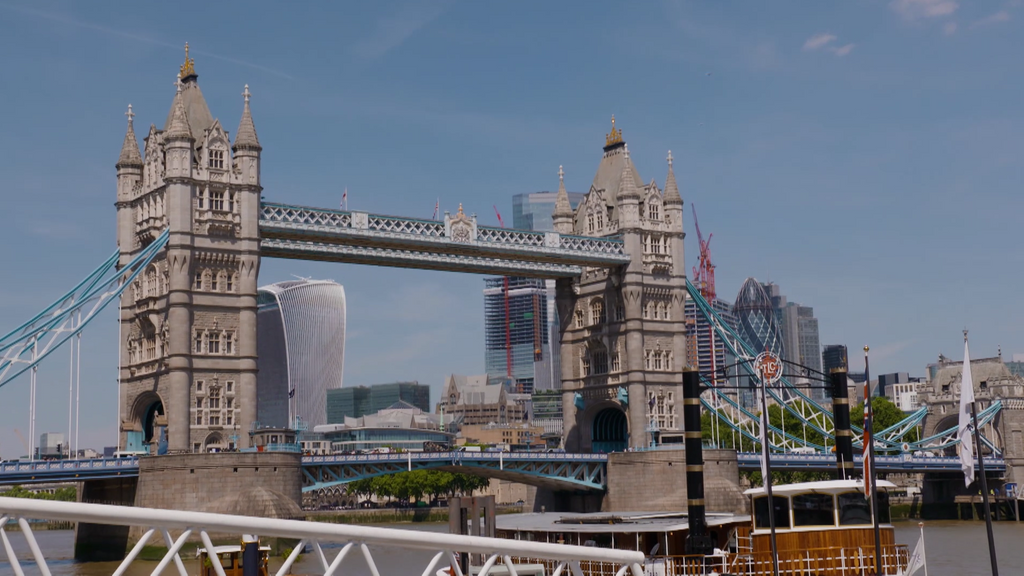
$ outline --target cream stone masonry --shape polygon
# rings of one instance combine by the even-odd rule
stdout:
[[[553,219],[557,233],[621,237],[632,262],[620,269],[586,268],[580,278],[557,280],[557,303],[561,328],[561,354],[565,449],[571,451],[649,447],[653,434],[682,434],[682,416],[675,399],[682,397],[681,370],[687,364],[685,325],[682,313],[686,297],[686,277],[684,259],[683,202],[678,192],[671,153],[664,195],[653,180],[645,186],[613,117],[611,133],[607,135],[602,157],[590,190],[574,212],[569,206],[560,166],[560,182]],[[618,411],[626,415],[627,437],[611,437],[595,429],[616,421]]]
[[[150,125],[141,155],[135,136],[131,106],[128,112],[128,128],[117,166],[117,237],[122,267],[167,228],[170,233],[169,245],[121,298],[120,384],[120,448],[150,442],[153,451],[165,426],[169,452],[176,453],[248,446],[248,432],[256,416],[256,283],[259,266],[260,146],[251,116],[249,86],[244,87],[242,115],[234,145],[220,122],[211,115],[198,84],[193,60],[185,55],[164,129]],[[222,394],[211,425],[209,408],[211,385]],[[199,381],[207,387],[204,392],[196,392]]]

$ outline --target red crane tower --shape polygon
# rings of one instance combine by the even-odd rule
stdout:
[[[705,240],[700,230],[695,205],[691,203],[699,246],[699,254],[698,265],[693,268],[693,273],[696,284],[701,295],[709,305],[713,307],[716,298],[715,279],[715,267],[711,260],[710,248],[711,234]],[[714,328],[709,325],[709,343],[711,355],[711,379],[713,384],[717,384],[715,339]]]

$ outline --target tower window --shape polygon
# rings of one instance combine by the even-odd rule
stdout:
[[[660,220],[660,212],[659,205],[654,202],[648,202],[648,216],[650,220]]]
[[[211,332],[208,336],[208,354],[220,354],[220,334],[216,332]]]
[[[228,355],[234,354],[234,340],[232,332],[226,332],[224,342],[224,353]]]
[[[574,314],[575,328],[582,328],[584,325],[584,315],[582,310],[576,310]]]
[[[226,280],[225,291],[228,292],[234,292],[234,281],[235,279],[233,274],[227,276]]]
[[[227,394],[228,393],[233,393],[233,388],[234,382],[232,381],[227,381],[225,386]],[[230,405],[229,403],[229,407],[230,409]]]
[[[224,211],[224,197],[225,195],[223,191],[216,192],[210,191],[210,202],[212,210],[220,211]]]
[[[194,290],[202,290],[203,280],[203,276],[201,271],[196,271],[195,275],[194,286]]]
[[[218,150],[214,149],[209,151],[209,167],[219,169],[224,169],[224,165],[225,153],[223,150]]]
[[[194,336],[194,352],[198,354],[203,352],[203,336],[201,332],[197,331]],[[202,387],[202,380],[197,383],[197,390],[201,391]]]
[[[212,276],[211,281],[211,291],[215,292],[219,290],[220,282],[220,274]]]

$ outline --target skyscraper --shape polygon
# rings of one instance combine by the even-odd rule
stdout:
[[[301,279],[269,285],[258,289],[258,331],[257,419],[261,426],[284,427],[291,426],[297,417],[310,428],[326,423],[326,390],[342,387],[346,318],[346,304],[344,288],[333,281]]]
[[[557,192],[520,193],[513,196],[513,227],[517,229],[541,231],[554,231],[552,215],[554,210]],[[586,196],[582,193],[567,193],[571,208],[575,209]]]
[[[823,372],[829,374],[833,368],[848,368],[847,357],[847,347],[844,345],[826,345],[823,347],[822,358]]]
[[[733,310],[737,320],[737,332],[752,349],[754,353],[769,351],[781,357],[786,358],[782,331],[772,301],[762,285],[755,278],[747,278],[739,291]]]
[[[712,340],[712,331],[710,323],[699,312],[695,302],[688,297],[685,304],[685,319],[687,330],[688,357],[693,365],[693,357],[697,358],[698,371],[708,379],[712,378],[712,371],[719,375],[723,374],[722,368],[732,363],[732,357],[719,335],[714,332]],[[716,298],[711,306],[733,330],[737,330],[738,321],[731,304]],[[714,361],[712,364],[712,341],[714,345]],[[724,381],[719,381],[718,385],[725,385]]]
[[[485,365],[487,373],[493,378],[506,382],[508,392],[531,394],[536,390],[550,390],[558,388],[556,367],[552,360],[554,350],[550,318],[549,293],[545,280],[516,277],[504,278],[485,278],[484,300],[485,314]]]
[[[357,418],[384,410],[400,402],[404,402],[425,412],[431,412],[429,386],[414,382],[400,382],[333,389],[326,391],[326,419],[328,424],[344,423],[346,418]]]
[[[773,283],[766,283],[761,285],[771,301],[782,334],[783,342],[784,358],[791,363],[806,367],[817,372],[822,372],[821,353],[818,322],[813,313],[813,308],[789,301],[781,292],[779,286]],[[816,400],[823,400],[828,397],[828,393],[819,377],[800,378],[796,377],[790,380],[800,380],[802,384],[813,386],[804,392]],[[796,373],[797,369],[792,367],[786,372]]]

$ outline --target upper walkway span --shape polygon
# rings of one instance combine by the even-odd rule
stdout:
[[[444,221],[429,220],[263,202],[261,206],[259,225],[262,256],[476,273],[554,278],[580,276],[584,267],[616,267],[631,262],[621,239],[588,237],[546,232],[509,229],[478,225],[475,216],[466,216],[461,209],[455,216],[445,215]]]

